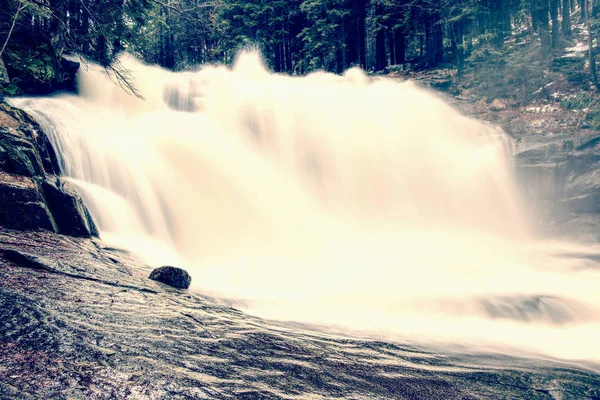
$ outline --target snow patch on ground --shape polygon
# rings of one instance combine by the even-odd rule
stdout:
[[[530,106],[526,108],[526,112],[530,113],[539,114],[546,113],[550,113],[555,111],[559,108],[551,104],[543,104],[545,105],[534,106]]]
[[[545,89],[553,85],[554,84],[555,84],[554,80],[553,82],[551,82],[543,87],[539,89],[532,93],[535,94],[533,95],[541,93],[543,89]]]
[[[588,48],[588,46],[583,42],[577,42],[574,46],[567,48],[566,49],[566,53],[563,57],[577,56],[587,52]]]

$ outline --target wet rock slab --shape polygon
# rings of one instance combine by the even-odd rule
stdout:
[[[71,238],[47,232],[24,233],[0,229],[0,395],[2,399],[65,398],[74,399],[278,399],[304,398],[351,399],[561,399],[600,398],[600,377],[597,366],[589,369],[551,362],[484,355],[466,356],[443,354],[391,342],[351,339],[318,332],[303,327],[263,321],[194,293],[170,288],[147,278],[151,270],[126,253],[105,247],[98,239]]]

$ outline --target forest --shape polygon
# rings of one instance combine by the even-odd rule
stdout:
[[[600,34],[600,0],[158,0],[4,0],[0,8],[0,56],[8,65],[18,57],[16,52],[25,49],[33,59],[41,51],[47,53],[51,47],[53,54],[77,53],[104,65],[110,65],[118,53],[124,50],[148,62],[175,70],[184,70],[203,63],[231,63],[240,48],[258,48],[271,70],[291,74],[304,74],[317,70],[340,72],[355,65],[372,72],[406,69],[434,68],[442,64],[452,65],[460,73],[471,64],[502,53],[507,37],[530,37],[541,42],[541,60],[548,59],[571,34],[573,23],[585,23],[590,31],[590,61],[594,66],[597,50],[592,40]]]

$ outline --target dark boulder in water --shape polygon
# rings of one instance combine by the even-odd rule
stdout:
[[[191,278],[189,274],[184,270],[180,268],[169,266],[163,266],[152,271],[149,277],[151,279],[168,285],[176,288],[185,289],[189,288],[191,282]]]

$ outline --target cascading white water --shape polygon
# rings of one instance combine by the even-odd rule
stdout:
[[[144,100],[129,95],[114,84],[100,67],[79,71],[80,94],[11,101],[34,115],[45,129],[57,149],[65,173],[77,185],[101,231],[102,239],[133,250],[150,265],[175,264],[190,270],[195,290],[235,301],[248,312],[268,318],[315,323],[380,336],[423,342],[442,341],[486,348],[503,346],[565,358],[600,360],[599,269],[589,268],[585,259],[559,256],[565,252],[585,254],[598,251],[535,240],[528,228],[526,207],[521,203],[513,174],[511,141],[502,131],[462,116],[436,96],[408,82],[369,78],[357,69],[340,76],[318,73],[302,78],[269,74],[256,54],[242,54],[233,68],[206,66],[194,73],[174,73],[143,65],[127,55],[122,58]]]

